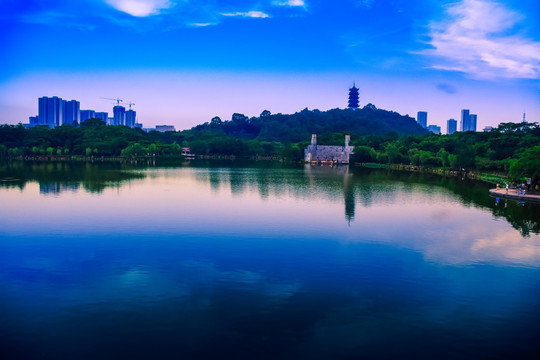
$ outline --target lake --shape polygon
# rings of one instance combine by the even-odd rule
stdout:
[[[466,358],[535,358],[540,348],[540,206],[489,197],[489,184],[433,175],[349,167],[288,166],[277,163],[221,163],[195,162],[178,166],[83,163],[16,163],[0,164],[0,353],[3,359],[151,359],[230,358],[241,359]]]

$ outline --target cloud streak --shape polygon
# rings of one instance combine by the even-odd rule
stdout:
[[[159,14],[163,10],[170,8],[174,4],[169,0],[105,0],[109,5],[118,10],[126,13],[133,16],[138,17],[145,17]]]
[[[433,47],[420,53],[435,60],[431,67],[435,69],[462,72],[474,78],[493,80],[501,78],[540,79],[540,43],[511,32],[523,17],[521,15],[506,8],[497,2],[489,0],[463,0],[447,8],[448,20],[430,24],[430,35],[431,39],[428,43]]]
[[[273,1],[273,4],[277,6],[281,6],[298,7],[305,7],[305,3],[304,0],[287,0],[283,1],[275,0],[277,1]]]
[[[92,30],[96,27],[90,24],[86,24],[78,20],[74,15],[57,11],[45,11],[38,14],[40,15],[32,14],[21,14],[18,18],[21,22],[33,24],[37,24],[51,26],[55,26],[72,27],[85,30]]]
[[[258,18],[269,18],[269,15],[263,12],[259,11],[250,11],[246,12],[241,12],[225,13],[221,13],[222,16],[231,17],[239,17]]]

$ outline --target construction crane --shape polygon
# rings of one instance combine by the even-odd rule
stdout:
[[[134,103],[130,102],[126,105],[129,105],[129,109],[131,110],[131,106],[136,104]]]
[[[121,101],[122,103],[123,101],[123,100],[118,98],[112,99],[114,98],[109,98],[101,97],[101,99],[112,100],[117,102],[117,107]]]

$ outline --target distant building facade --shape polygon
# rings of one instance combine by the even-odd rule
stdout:
[[[80,121],[81,123],[89,119],[94,118],[95,118],[95,111],[93,110],[81,110],[80,113]]]
[[[59,125],[63,124],[64,116],[64,108],[62,99],[58,97],[54,96],[55,97],[42,97],[38,99],[38,125],[46,125],[52,128]]]
[[[469,125],[469,117],[470,111],[467,109],[462,109],[461,112],[460,131],[468,131]]]
[[[312,135],[311,143],[304,151],[304,160],[309,163],[316,162],[318,163],[323,162],[335,162],[345,164],[349,164],[350,155],[353,154],[354,147],[349,145],[350,139],[350,135],[345,135],[345,141],[344,146],[335,146],[317,145],[317,134]]]
[[[359,89],[355,87],[355,85],[353,82],[353,87],[349,89],[348,107],[353,109],[357,109],[359,106]]]
[[[423,128],[427,128],[427,112],[425,111],[418,111],[417,114],[417,121]]]
[[[469,131],[475,131],[476,133],[477,125],[477,115],[475,114],[470,114],[469,117]]]
[[[125,126],[127,126],[131,128],[133,128],[135,127],[136,119],[136,111],[130,109],[126,111],[125,116]]]
[[[94,114],[94,118],[101,119],[106,125],[107,123],[108,117],[108,113],[106,112],[95,112]]]
[[[448,121],[447,119],[447,134],[452,134],[456,132],[457,130],[457,120],[453,119],[449,119]]]
[[[435,134],[439,134],[441,133],[441,129],[440,126],[434,125],[429,125],[427,128],[427,130]]]
[[[33,127],[39,125],[39,116],[30,116],[29,119],[29,127]]]
[[[118,105],[113,107],[113,124],[111,125],[125,125],[125,107]]]
[[[467,109],[463,109],[461,112],[461,116],[460,131],[476,131],[477,125],[477,115],[475,114],[470,114],[470,111]]]
[[[159,132],[176,131],[175,127],[172,125],[156,125],[155,128],[155,130]]]
[[[65,115],[64,113],[64,120],[63,124],[71,125],[80,123],[80,102],[79,102],[75,100],[70,100],[72,101],[63,101]]]
[[[31,127],[45,125],[51,128],[62,125],[74,125],[79,124],[89,119],[94,118],[101,119],[108,125],[125,125],[131,128],[142,127],[142,123],[137,126],[136,119],[136,112],[131,109],[127,111],[123,106],[115,106],[113,109],[113,117],[109,117],[107,112],[97,112],[93,110],[80,110],[80,101],[74,100],[64,100],[56,96],[50,97],[45,96],[38,98],[38,115],[29,117],[29,123],[24,126]],[[130,106],[135,104],[130,103]]]

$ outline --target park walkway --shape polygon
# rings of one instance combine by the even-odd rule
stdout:
[[[509,189],[508,192],[503,188],[498,189],[494,189],[490,189],[489,191],[492,196],[503,198],[519,200],[520,201],[528,201],[540,203],[540,194],[519,194],[517,189]]]

